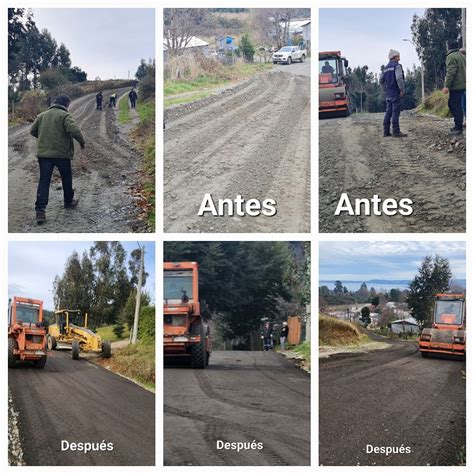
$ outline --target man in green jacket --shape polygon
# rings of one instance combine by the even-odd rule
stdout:
[[[462,104],[463,96],[466,90],[466,56],[459,51],[459,44],[457,40],[448,40],[447,44],[448,52],[446,58],[446,72],[444,93],[449,94],[448,106],[454,119],[454,127],[450,130],[454,134],[463,134],[463,124],[464,116]]]
[[[79,142],[81,149],[85,148],[85,141],[80,129],[75,122],[68,110],[71,100],[67,95],[59,95],[51,107],[38,115],[30,130],[31,135],[37,138],[37,155],[40,171],[40,175],[35,206],[37,224],[43,224],[46,219],[46,207],[48,203],[50,183],[54,167],[58,168],[61,177],[64,196],[64,207],[71,210],[77,206],[78,200],[74,198],[74,191],[72,185],[72,176],[71,161],[74,155],[74,139]]]

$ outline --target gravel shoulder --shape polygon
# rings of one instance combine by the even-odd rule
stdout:
[[[448,359],[422,358],[415,343],[391,341],[391,347],[366,354],[339,354],[320,360],[319,379],[319,457],[319,464],[326,465],[459,465],[458,456],[466,442],[466,418],[465,363]],[[366,453],[368,444],[379,447],[410,447],[411,453],[397,454]]]
[[[209,367],[204,370],[194,370],[187,367],[164,368],[164,453],[165,465],[234,466],[263,465],[310,465],[310,379],[308,374],[294,366],[294,362],[271,352],[217,351],[212,353]],[[215,448],[218,440],[233,442],[263,442],[264,449],[236,451]]]
[[[383,114],[354,114],[349,117],[319,121],[319,186],[320,232],[465,232],[466,220],[466,146],[465,137],[453,137],[449,131],[452,125],[450,120],[404,112],[401,117],[401,128],[410,136],[400,139],[382,137]],[[413,213],[409,216],[362,216],[334,215],[340,197],[343,192],[348,193],[352,201],[356,198],[370,198],[376,194],[382,198],[409,199],[413,201]]]
[[[166,128],[164,136],[164,225],[167,232],[310,232],[310,77],[301,73],[311,68],[308,62],[291,71],[292,66],[274,68],[271,72],[258,75],[242,84],[230,88],[196,103],[173,107],[166,111]],[[273,217],[197,216],[205,193],[211,193],[216,203],[220,199],[235,199],[239,194],[244,199],[274,199],[277,203],[277,214]]]
[[[76,142],[76,153],[73,162],[73,185],[80,202],[76,210],[64,210],[61,182],[57,169],[53,176],[47,213],[47,222],[40,226],[35,223],[34,205],[39,174],[36,154],[36,140],[29,135],[29,125],[9,130],[9,191],[8,209],[9,231],[17,233],[29,232],[48,233],[55,232],[76,233],[120,232],[148,232],[146,224],[138,219],[139,211],[129,191],[138,178],[141,157],[133,149],[117,126],[116,109],[110,109],[104,105],[104,111],[95,111],[95,94],[90,94],[72,102],[70,110],[83,132],[86,142],[86,150],[80,150]],[[104,92],[104,104],[108,104],[110,92]],[[124,93],[126,89],[119,89],[118,94]]]

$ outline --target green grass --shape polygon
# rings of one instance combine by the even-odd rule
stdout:
[[[425,104],[418,107],[419,112],[423,113],[427,113],[435,115],[441,118],[447,118],[452,117],[449,110],[448,103],[449,95],[444,93],[440,89],[430,94],[425,100]]]
[[[243,64],[239,64],[225,68],[225,75],[214,74],[201,74],[198,78],[187,80],[188,79],[171,80],[165,81],[164,88],[164,95],[167,96],[193,92],[198,92],[202,93],[207,90],[222,86],[234,81],[242,80],[248,78],[257,73],[271,69],[272,65],[271,63],[262,64],[258,63],[248,64]],[[181,101],[168,103],[165,99],[165,107],[167,106],[190,101],[188,97],[183,97]],[[196,96],[193,100],[197,100],[203,97]]]
[[[291,350],[295,352],[299,355],[305,360],[309,362],[311,361],[311,344],[308,340],[298,345],[291,347]]]
[[[143,386],[151,390],[155,390],[155,344],[139,344],[131,344],[121,349],[114,351],[111,359],[99,359],[98,363],[107,367],[111,370],[133,380]]]
[[[109,340],[110,342],[114,342],[120,340],[114,333],[113,330],[114,325],[109,325],[111,326],[105,326],[97,329],[96,332],[103,340]],[[121,339],[128,339],[129,337],[129,332],[128,327],[124,326],[124,330],[123,335]]]
[[[164,100],[164,108],[174,105],[182,104],[204,99],[212,94],[212,91],[203,91],[201,92],[197,92],[193,94],[178,97],[174,97],[170,98]]]
[[[118,120],[120,124],[125,125],[131,123],[132,119],[130,112],[128,100],[126,95],[119,100],[118,107]]]
[[[147,101],[145,102],[138,102],[136,108],[138,115],[139,115],[140,121],[144,122],[147,121],[153,121],[154,123],[155,115],[155,106],[154,102]]]

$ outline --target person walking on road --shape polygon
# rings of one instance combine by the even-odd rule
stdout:
[[[263,330],[261,334],[261,338],[263,342],[264,351],[268,351],[273,350],[273,330],[269,322],[265,322]]]
[[[71,100],[67,95],[60,95],[54,101],[51,107],[38,115],[30,130],[30,134],[37,139],[37,153],[40,175],[35,206],[37,224],[43,224],[46,219],[46,209],[49,198],[49,188],[54,167],[58,168],[61,177],[64,196],[64,208],[72,209],[77,206],[78,200],[74,198],[74,191],[72,185],[72,176],[71,161],[74,155],[74,138],[80,145],[82,150],[85,146],[85,141],[81,131],[68,110]]]
[[[449,95],[448,106],[454,120],[454,126],[450,131],[454,134],[463,134],[463,129],[464,116],[463,107],[463,97],[466,91],[466,56],[461,53],[459,49],[459,43],[455,38],[447,41],[446,71],[444,93]]]
[[[285,322],[283,322],[283,326],[280,335],[280,346],[282,351],[285,351],[286,347],[286,341],[288,336],[289,330],[288,324],[285,320]]]
[[[389,62],[384,69],[380,81],[385,93],[386,103],[386,110],[383,123],[384,131],[384,137],[405,137],[408,135],[401,132],[400,129],[399,119],[401,110],[401,102],[402,98],[405,94],[405,80],[403,68],[400,63],[400,52],[391,48],[389,52]],[[393,134],[389,132],[392,125]]]
[[[134,88],[132,88],[128,95],[129,96],[130,104],[131,108],[134,109],[136,108],[137,94]]]
[[[111,94],[109,101],[109,108],[115,108],[116,106],[116,101],[117,95],[115,92]]]
[[[101,90],[100,90],[96,96],[96,110],[102,110],[103,95]]]

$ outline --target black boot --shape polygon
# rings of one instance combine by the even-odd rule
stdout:
[[[73,199],[70,203],[64,204],[64,208],[67,209],[73,209],[77,207],[79,200],[80,199]]]
[[[43,224],[46,220],[46,215],[45,210],[37,210],[36,213],[36,221],[38,225],[39,225]]]

